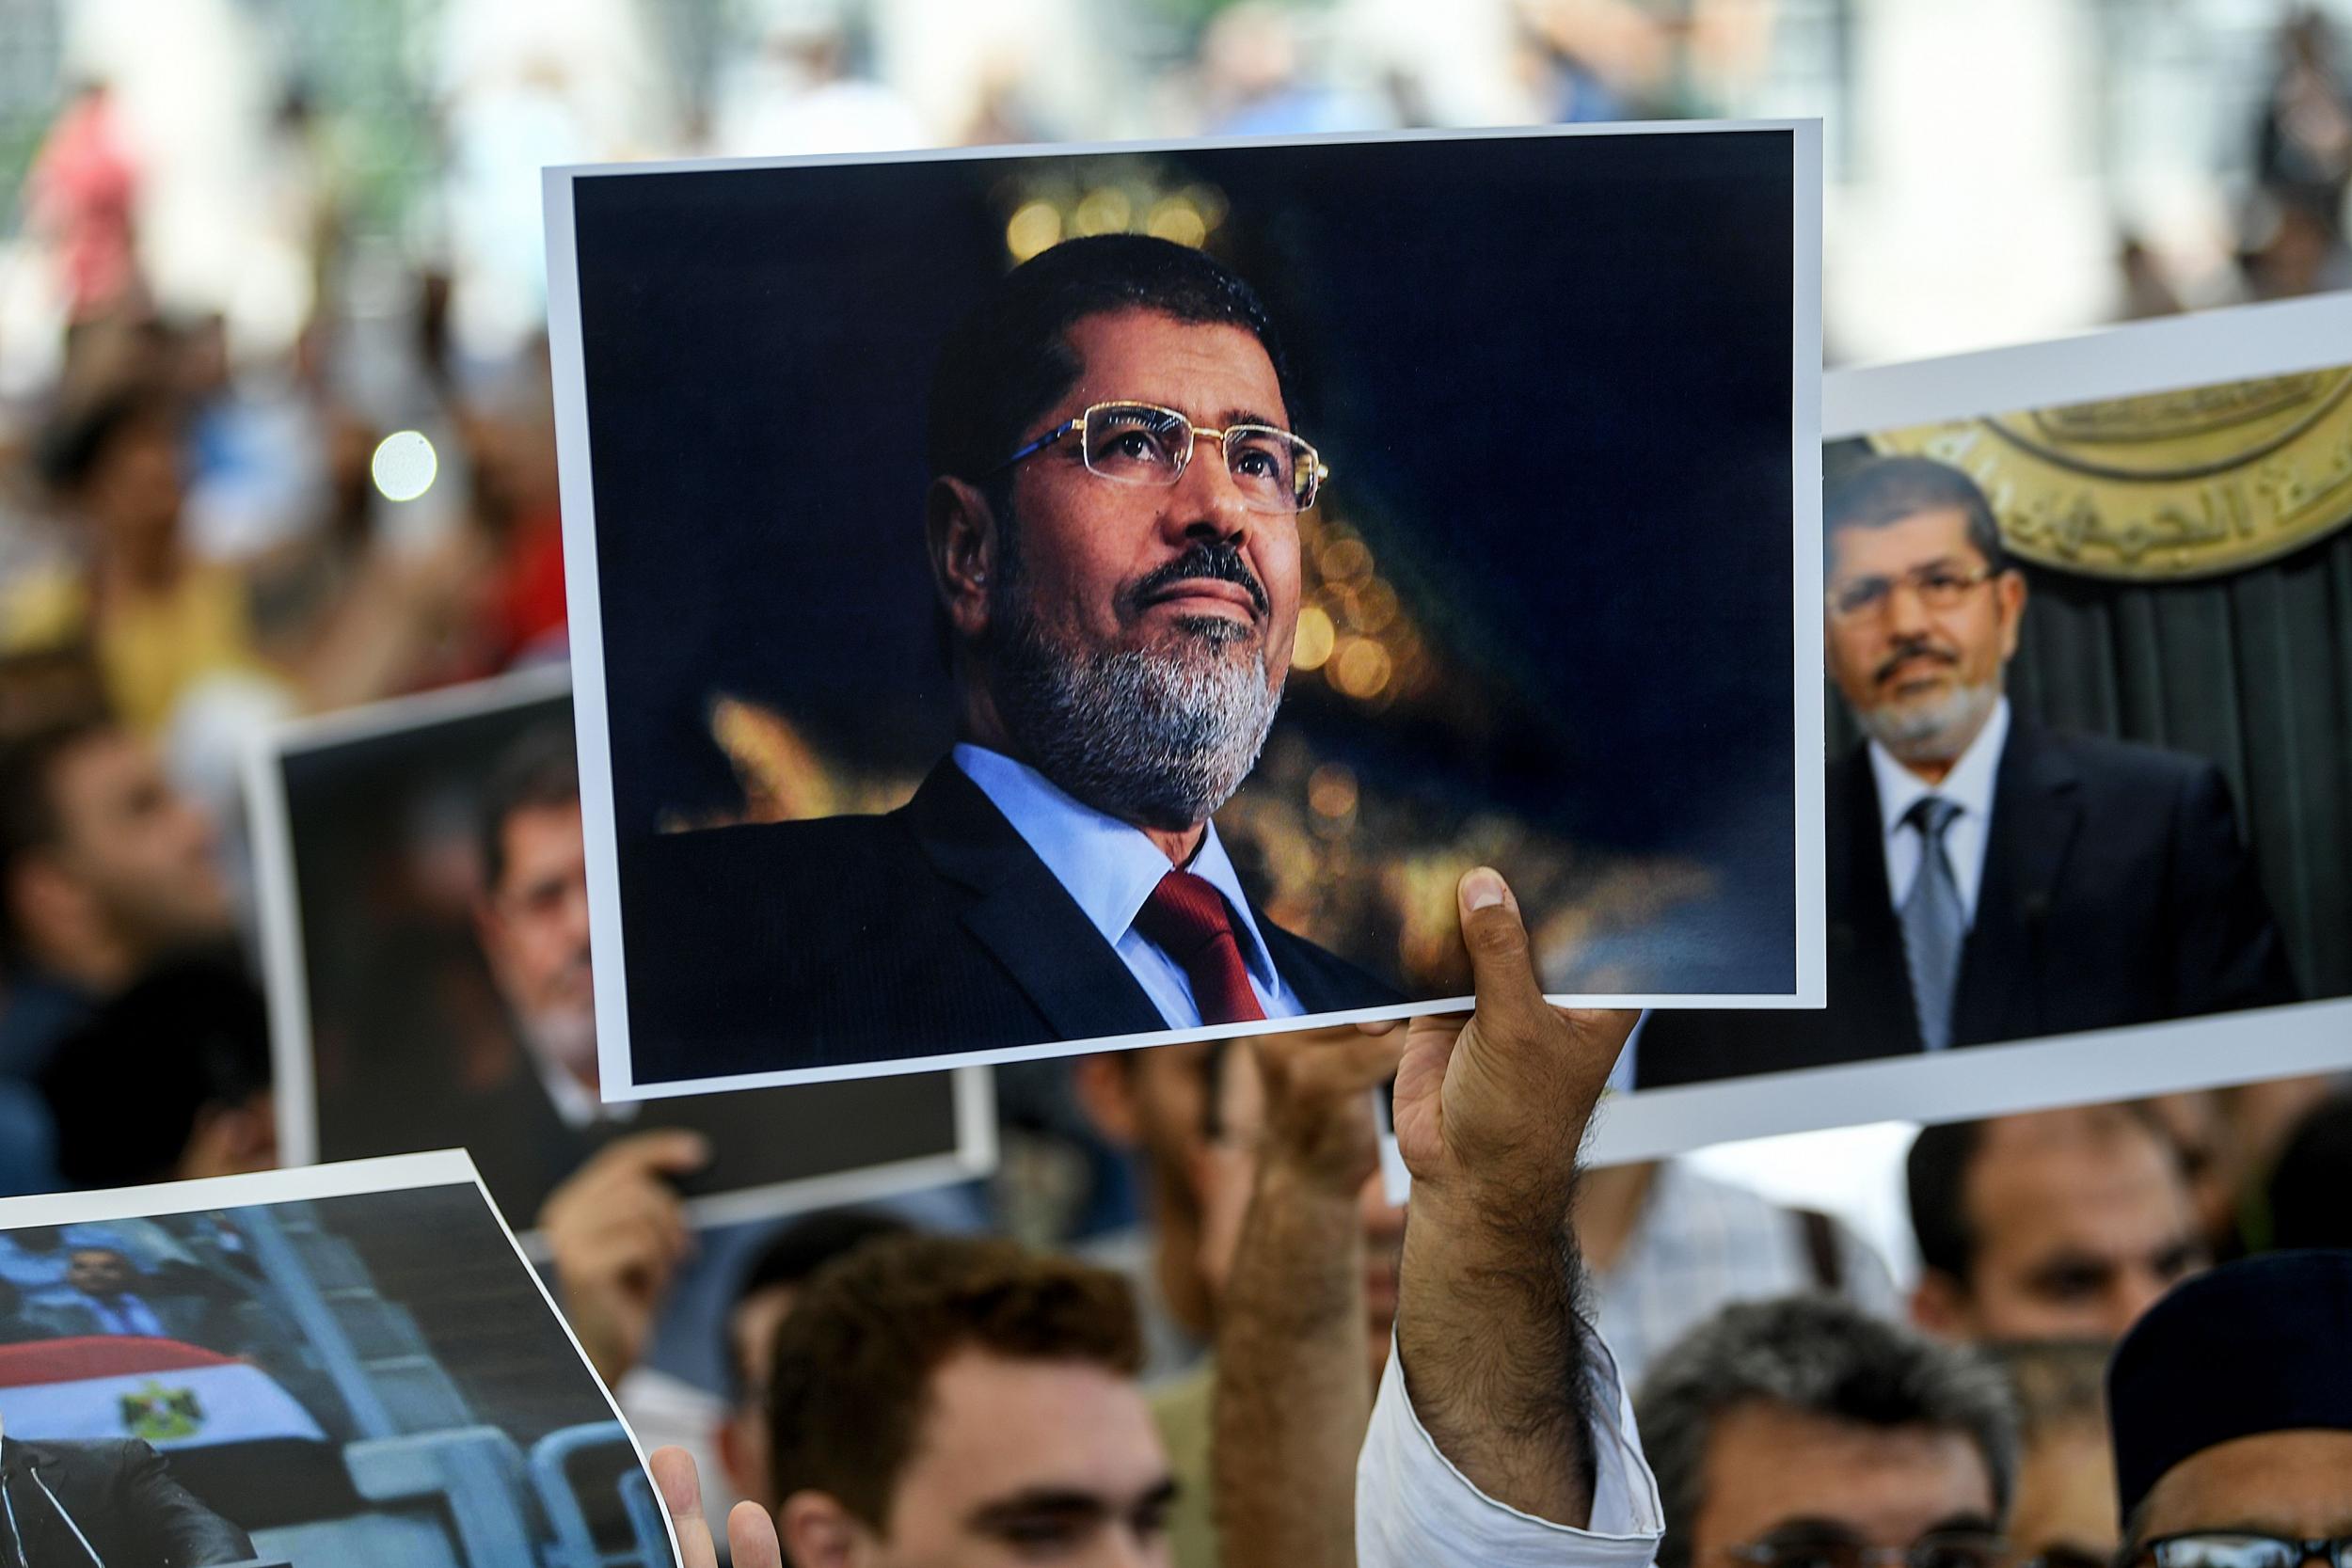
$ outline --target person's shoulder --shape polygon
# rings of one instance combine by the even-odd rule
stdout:
[[[2035,726],[2019,732],[2045,754],[2090,781],[2117,785],[2173,789],[2219,772],[2213,761],[2196,753],[2074,730]]]

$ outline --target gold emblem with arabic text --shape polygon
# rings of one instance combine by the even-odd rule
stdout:
[[[1951,464],[1973,476],[1990,498],[2009,548],[2026,561],[2091,576],[2136,580],[2187,580],[2241,570],[2284,555],[2352,521],[2352,368],[2343,368],[2001,416],[1956,420],[1873,435],[1870,444],[1879,451],[1922,455]]]

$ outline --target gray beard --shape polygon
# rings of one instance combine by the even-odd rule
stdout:
[[[1898,712],[1885,707],[1854,711],[1860,727],[1899,761],[1906,764],[1955,762],[1980,731],[2002,693],[1998,680],[1956,688],[1949,696],[1931,705]]]
[[[994,609],[1006,632],[993,641],[993,694],[1000,717],[1034,766],[1057,787],[1099,812],[1139,826],[1175,832],[1201,823],[1232,798],[1253,768],[1279,705],[1280,683],[1269,677],[1262,658],[1236,657],[1230,647],[1249,634],[1232,623],[1209,617],[1184,626],[1184,644],[1169,651],[1073,652],[1051,642],[1030,615],[1018,589],[1007,589]]]

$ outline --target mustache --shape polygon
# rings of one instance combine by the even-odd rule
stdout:
[[[1270,613],[1270,598],[1243,557],[1239,547],[1228,542],[1197,543],[1178,558],[1142,576],[1122,594],[1123,608],[1132,616],[1154,598],[1182,582],[1212,579],[1239,587],[1248,594],[1256,613],[1263,618]]]
[[[1903,663],[1915,659],[1926,658],[1949,666],[1956,666],[1959,662],[1958,652],[1922,639],[1912,639],[1899,643],[1874,671],[1874,683],[1883,683]]]

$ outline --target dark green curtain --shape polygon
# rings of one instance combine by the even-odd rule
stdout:
[[[2339,529],[2287,558],[2226,577],[2187,583],[2127,583],[2026,566],[2029,594],[2019,651],[2009,671],[2009,694],[2017,709],[2055,727],[2098,734],[2202,755],[2224,769],[2304,995],[2314,998],[2352,995],[2352,529]],[[1861,738],[1832,690],[1828,729],[1833,756]],[[1859,441],[1839,443],[1827,453],[1832,475],[1868,453]]]

